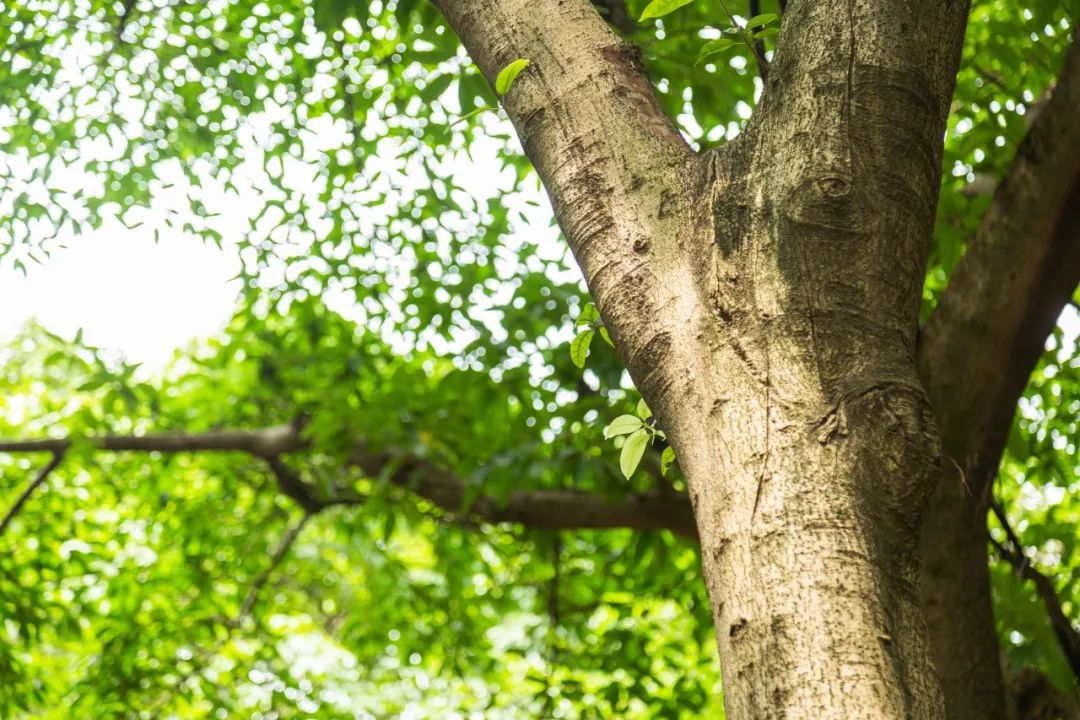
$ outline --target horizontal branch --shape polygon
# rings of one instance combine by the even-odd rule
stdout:
[[[592,492],[573,490],[524,490],[512,492],[504,503],[483,494],[468,502],[471,495],[468,483],[423,458],[397,451],[370,451],[358,441],[348,462],[372,477],[383,477],[435,505],[443,511],[491,523],[509,522],[548,530],[601,529],[668,530],[687,537],[696,537],[696,529],[689,501],[685,495],[659,492],[634,493],[619,499],[609,499]],[[165,433],[80,439],[79,444],[111,452],[241,452],[267,461],[283,492],[311,513],[332,505],[359,504],[364,499],[349,495],[321,499],[285,464],[281,456],[302,451],[311,447],[296,424],[249,430],[219,430],[200,433]],[[0,453],[49,452],[61,454],[73,446],[69,439],[37,439],[29,440],[0,440]]]

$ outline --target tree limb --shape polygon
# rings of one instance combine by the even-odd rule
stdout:
[[[1050,579],[1031,564],[1001,505],[995,500],[991,500],[992,509],[1007,537],[1007,545],[1000,543],[991,537],[990,540],[1002,558],[1010,564],[1019,577],[1033,583],[1048,613],[1051,625],[1059,644],[1076,679],[1080,682],[1080,634],[1064,612],[1061,602]]]
[[[1005,694],[1002,674],[996,661],[974,662],[973,658],[995,658],[998,652],[987,563],[987,507],[991,487],[1019,397],[1065,302],[1080,276],[1080,129],[1075,120],[1080,110],[1080,54],[1075,42],[1067,54],[1055,93],[1032,109],[1030,126],[994,196],[920,339],[916,352],[920,373],[935,409],[945,454],[954,460],[958,473],[945,473],[928,505],[920,537],[924,617],[931,632],[936,666],[949,702],[950,717],[997,717],[1004,713]]]
[[[663,111],[644,68],[640,50],[617,37],[588,0],[434,0],[478,67],[493,86],[500,71],[517,58],[530,61],[500,100],[549,195],[556,216],[615,344],[640,388],[649,393],[645,378],[657,368],[673,374],[672,362],[660,362],[671,347],[668,327],[683,327],[686,322],[686,301],[680,307],[674,287],[683,285],[688,258],[684,246],[690,224],[686,211],[693,198],[687,179],[704,166]]]
[[[23,491],[0,523],[0,536],[3,535],[9,525],[39,486],[43,484],[48,477],[59,465],[62,461],[64,456],[64,449],[54,450],[50,462],[41,469],[35,478]]]
[[[995,471],[1017,401],[1059,315],[1080,280],[1080,122],[1080,45],[1073,41],[1050,101],[1032,124],[1005,177],[999,185],[979,227],[922,336],[918,354],[920,368],[936,410],[946,453],[958,459],[976,496],[982,495]]]
[[[468,502],[472,494],[467,483],[424,458],[391,450],[374,452],[358,441],[348,461],[372,477],[380,477],[427,500],[444,512],[492,523],[510,522],[543,529],[605,529],[668,530],[684,536],[696,538],[696,528],[687,496],[658,491],[633,494],[619,499],[608,499],[587,491],[538,489],[512,492],[504,503],[483,494]],[[108,436],[79,441],[92,447],[114,452],[242,452],[268,461],[282,491],[310,513],[335,505],[362,503],[363,498],[350,493],[322,499],[281,460],[281,456],[310,449],[296,423],[253,430],[220,430],[201,433],[164,433],[135,436]],[[49,451],[61,456],[72,444],[68,439],[41,439],[33,440],[0,440],[0,452],[12,453]]]

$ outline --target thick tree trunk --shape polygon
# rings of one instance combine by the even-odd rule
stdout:
[[[938,432],[914,364],[916,321],[939,180],[942,136],[966,9],[959,3],[802,2],[789,4],[767,90],[746,134],[722,149],[699,157],[690,152],[659,109],[633,49],[621,44],[584,0],[493,0],[484,3],[440,0],[442,10],[488,79],[518,56],[531,61],[503,102],[552,199],[556,215],[632,377],[674,442],[693,500],[725,679],[725,701],[730,718],[942,718],[944,713],[919,606],[918,532],[923,508],[941,473]]]

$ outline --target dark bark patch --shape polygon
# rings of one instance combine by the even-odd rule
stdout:
[[[672,344],[672,334],[667,331],[655,333],[634,355],[631,364],[643,371],[642,376],[655,369],[661,367],[670,351]]]
[[[734,639],[743,634],[749,625],[749,621],[744,618],[739,618],[736,622],[732,623],[729,628],[729,637]]]
[[[665,189],[661,194],[657,217],[659,219],[664,219],[670,217],[674,212],[676,204],[677,198],[676,194]]]
[[[720,537],[709,551],[712,562],[719,563],[729,544],[728,540]]]
[[[836,176],[825,176],[818,179],[818,188],[824,196],[836,198],[846,196],[850,191],[851,184],[844,178]]]

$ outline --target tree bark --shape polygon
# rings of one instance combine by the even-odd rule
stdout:
[[[926,615],[934,643],[935,661],[947,701],[950,720],[1001,720],[1006,717],[1005,689],[992,610],[988,572],[986,516],[992,483],[1014,415],[1016,403],[1064,305],[1080,282],[1080,122],[1080,46],[1075,41],[1067,54],[1054,92],[1029,129],[925,331],[919,350],[919,366],[942,427],[944,449],[949,458],[946,475],[933,497],[922,537]]]
[[[619,43],[585,0],[440,2],[443,12],[487,78],[518,57],[531,60],[503,102],[551,197],[557,217],[630,374],[668,433],[689,482],[720,650],[729,718],[939,718],[945,715],[920,610],[917,541],[923,508],[941,473],[939,434],[915,364],[916,321],[939,184],[943,131],[966,15],[965,3],[800,2],[788,5],[767,90],[746,134],[703,157],[691,154],[660,110],[633,50]]]

